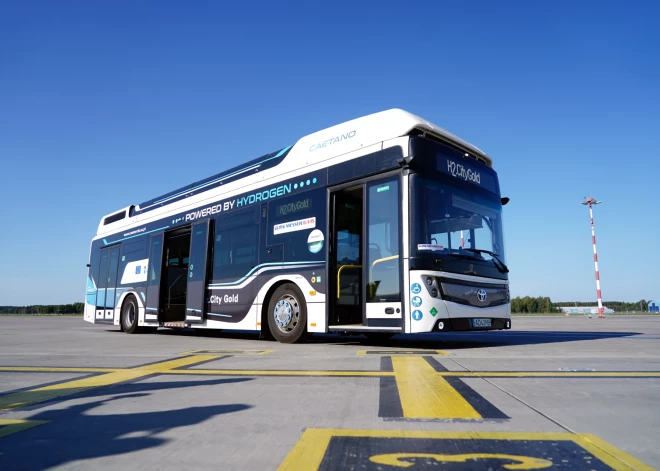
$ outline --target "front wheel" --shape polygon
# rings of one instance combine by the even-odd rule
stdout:
[[[267,312],[269,317],[268,322],[269,329],[274,338],[281,343],[289,343],[302,342],[306,340],[307,336],[306,326],[307,322],[307,313],[306,304],[303,296],[299,289],[291,283],[287,283],[277,288],[270,299]]]
[[[122,307],[120,320],[123,332],[130,334],[134,334],[139,332],[138,323],[138,309],[137,302],[134,296],[128,296],[125,300]]]

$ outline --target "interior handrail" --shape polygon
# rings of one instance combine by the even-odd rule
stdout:
[[[337,299],[341,298],[340,297],[340,289],[341,285],[340,281],[341,273],[345,268],[362,268],[362,265],[343,265],[338,268],[337,281]]]
[[[370,280],[373,279],[373,271],[376,264],[395,259],[399,258],[399,255],[394,255],[390,256],[378,259],[373,262],[370,269]]]

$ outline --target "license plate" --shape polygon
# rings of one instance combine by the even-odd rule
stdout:
[[[491,327],[492,325],[492,320],[490,319],[472,319],[472,327],[476,327],[475,328],[479,327],[483,328],[484,327]]]

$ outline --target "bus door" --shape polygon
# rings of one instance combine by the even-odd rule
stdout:
[[[331,193],[331,237],[328,278],[331,283],[329,290],[329,325],[361,325],[370,327],[397,328],[403,327],[403,319],[401,273],[402,268],[401,253],[400,222],[401,200],[399,175],[388,178],[373,180]]]
[[[362,278],[363,190],[363,185],[358,186],[331,193],[331,235],[329,273],[327,277],[330,284],[328,291],[330,295],[329,306],[329,325],[363,325],[362,300]]]
[[[401,201],[399,176],[366,183],[366,235],[364,272],[366,291],[366,304],[365,313],[366,325],[370,327],[403,327],[402,290],[401,278],[402,264],[401,254],[400,221]]]
[[[156,322],[159,320],[158,316],[160,300],[160,290],[161,270],[163,254],[163,248],[164,234],[158,234],[150,236],[147,288],[145,307],[145,321],[150,322]]]
[[[208,258],[209,220],[192,225],[189,258],[187,285],[186,308],[186,313],[185,317],[186,323],[203,323],[204,317],[206,292],[207,270]]]
[[[114,311],[116,300],[115,293],[117,281],[118,262],[119,254],[119,245],[101,249],[100,263],[99,265],[98,282],[96,304],[96,311],[95,320],[100,321],[104,320],[113,322],[114,318]]]

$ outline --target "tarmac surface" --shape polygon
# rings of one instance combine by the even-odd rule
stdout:
[[[377,344],[360,336],[315,335],[305,344],[288,345],[258,340],[255,333],[159,330],[156,334],[125,335],[112,326],[87,324],[80,318],[0,317],[0,469],[173,469],[273,470],[522,469],[660,469],[660,317],[566,318],[514,318],[512,331],[397,336]]]

